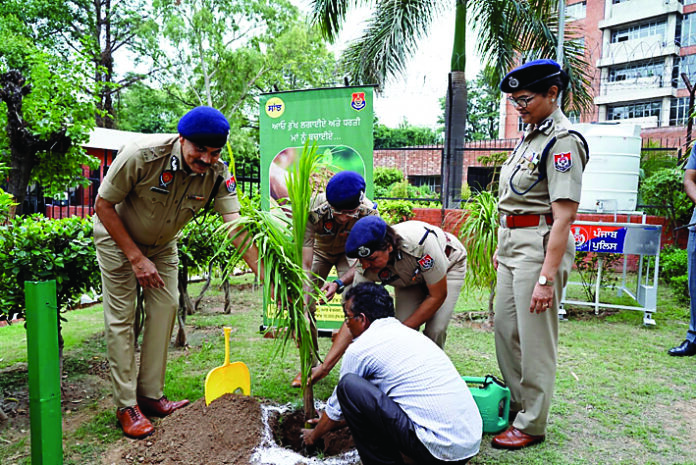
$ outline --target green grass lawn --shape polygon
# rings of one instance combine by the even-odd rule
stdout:
[[[696,464],[696,390],[695,385],[696,357],[683,359],[668,356],[666,350],[683,340],[688,326],[688,306],[673,299],[669,287],[660,284],[655,327],[643,327],[641,311],[602,312],[597,317],[590,307],[570,308],[568,321],[561,322],[557,379],[546,443],[520,451],[501,451],[490,448],[491,435],[485,435],[480,454],[472,460],[472,464]],[[172,399],[203,397],[203,381],[209,370],[222,364],[224,357],[223,326],[232,326],[231,359],[244,361],[251,370],[253,395],[274,401],[300,403],[300,392],[289,387],[289,382],[298,370],[298,360],[293,344],[277,355],[277,340],[263,338],[259,331],[261,320],[260,294],[247,287],[234,292],[232,314],[225,315],[215,310],[215,296],[221,292],[211,287],[206,310],[188,317],[187,326],[190,348],[171,348],[165,391]],[[462,295],[448,333],[446,351],[462,375],[481,376],[488,374],[500,376],[495,355],[493,333],[479,323],[487,309],[488,291],[473,291]],[[66,340],[65,361],[66,380],[89,379],[91,366],[104,360],[103,326],[101,305],[66,313],[63,333]],[[80,427],[64,432],[65,464],[99,463],[105,450],[120,437],[107,388],[104,400],[85,407],[89,413]],[[0,329],[0,386],[4,391],[25,381],[16,373],[18,364],[26,361],[25,333],[21,324]],[[0,432],[0,464],[30,464],[27,431],[21,433],[6,428]],[[315,398],[324,400],[329,396],[337,380],[338,369],[315,386]],[[329,338],[320,338],[320,354],[326,354],[330,343]],[[236,278],[236,284],[250,283],[250,276]]]

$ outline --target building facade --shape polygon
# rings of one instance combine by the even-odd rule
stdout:
[[[589,74],[595,106],[592,111],[581,114],[568,113],[573,122],[621,122],[641,125],[643,138],[667,140],[678,145],[684,140],[689,101],[689,91],[682,77],[682,73],[696,86],[696,0],[567,0],[565,41],[572,40],[584,46],[586,59],[590,65]],[[519,137],[523,128],[515,109],[505,100],[501,105],[501,138]]]

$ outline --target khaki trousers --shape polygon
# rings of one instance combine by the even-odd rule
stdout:
[[[97,256],[102,276],[104,318],[108,360],[110,365],[114,402],[118,408],[137,405],[137,395],[159,400],[163,393],[167,354],[178,306],[177,274],[178,262],[176,241],[151,249],[141,248],[145,254],[155,265],[166,286],[160,289],[144,288],[144,306],[145,318],[140,356],[140,369],[136,366],[133,330],[135,315],[137,280],[130,264],[121,250],[110,237],[95,237]]]
[[[559,269],[554,279],[554,300],[552,306],[540,314],[530,312],[531,297],[542,267],[546,242],[548,238],[548,227],[544,225],[539,228],[521,228],[513,230],[501,227],[499,233],[499,261],[497,273],[497,292],[495,315],[495,341],[498,363],[505,381],[511,392],[511,410],[519,412],[513,424],[518,429],[530,435],[541,435],[545,433],[554,388],[557,359],[558,329],[558,307],[563,288],[568,279],[575,252],[575,245],[571,235]],[[537,250],[527,254],[535,245]]]
[[[355,262],[355,260],[350,260],[343,254],[333,257],[331,257],[320,254],[315,250],[313,256],[313,260],[311,270],[313,274],[312,280],[317,286],[322,287],[332,268],[336,266],[338,278],[348,271]],[[318,348],[318,328],[312,320],[311,326],[311,330],[314,346]],[[314,317],[316,310],[316,303],[313,299],[309,304],[309,310]],[[312,365],[315,366],[319,363],[315,356],[313,358]],[[347,285],[345,291],[351,286]]]
[[[450,265],[447,274],[447,297],[441,306],[431,318],[426,321],[423,333],[437,344],[440,348],[444,349],[448,325],[460,294],[466,271],[466,259],[464,258]],[[428,295],[428,287],[425,284],[407,287],[395,287],[395,315],[398,320],[403,322],[418,308]]]

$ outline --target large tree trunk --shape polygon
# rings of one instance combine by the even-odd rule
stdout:
[[[9,176],[7,180],[8,192],[13,195],[18,204],[16,214],[22,214],[22,204],[26,196],[26,192],[32,171],[37,162],[37,153],[47,151],[59,154],[67,152],[71,145],[71,139],[67,137],[65,129],[50,134],[44,139],[40,139],[27,129],[28,125],[23,116],[23,98],[31,93],[31,86],[26,84],[26,80],[22,73],[16,70],[11,70],[5,73],[0,74],[0,98],[7,106],[7,124],[6,129],[11,152]]]
[[[114,66],[113,51],[113,40],[111,32],[111,19],[112,13],[111,0],[100,0],[94,2],[96,17],[94,36],[98,41],[101,50],[95,61],[97,66],[95,72],[96,82],[101,83],[97,105],[96,126],[104,128],[114,128],[115,112],[113,105],[113,94],[116,90],[110,86],[113,82],[113,70]]]

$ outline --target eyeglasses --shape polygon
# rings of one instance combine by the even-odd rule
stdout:
[[[362,314],[357,314],[359,315],[350,316],[346,315],[344,318],[344,320],[346,323],[350,320],[352,319],[356,319],[363,316]]]
[[[351,217],[356,218],[359,216],[359,207],[356,208],[351,210],[337,210],[332,208],[333,214],[336,215],[343,215]]]
[[[514,106],[522,108],[522,109],[527,108],[528,104],[538,95],[536,94],[533,95],[528,97],[523,97],[515,98],[511,96],[507,97],[508,99]]]

